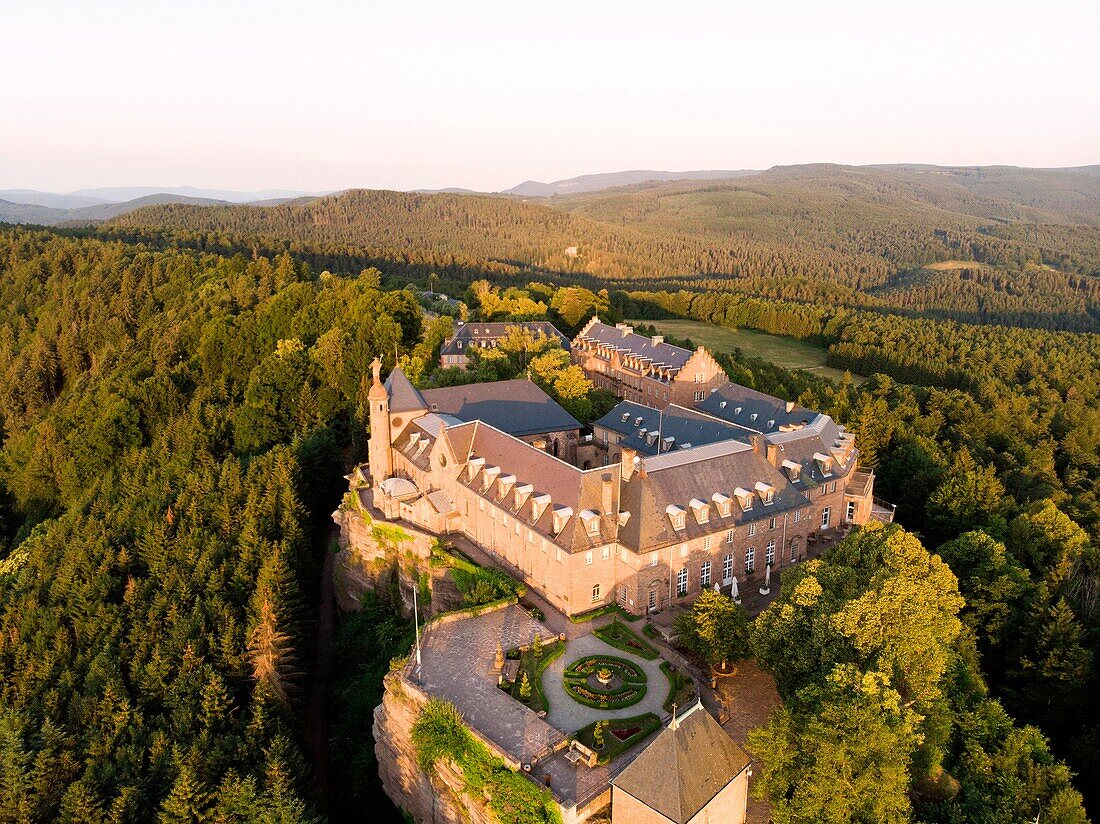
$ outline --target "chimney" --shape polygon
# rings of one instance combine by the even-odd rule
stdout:
[[[651,342],[654,346],[659,345],[664,343],[664,337],[660,335],[655,335],[651,337]]]
[[[794,410],[795,406],[795,402],[791,401],[787,401],[785,407],[787,413],[790,414]]]
[[[629,481],[633,475],[635,470],[635,461],[637,457],[637,451],[628,447],[623,447],[621,455],[621,476],[624,481]]]
[[[613,477],[611,473],[605,473],[601,476],[602,486],[602,497],[601,502],[604,515],[616,515],[614,503],[614,496]]]
[[[775,467],[779,467],[779,446],[770,442],[766,442],[766,457],[768,462]]]
[[[765,439],[761,434],[755,433],[751,435],[750,441],[754,452],[759,455],[765,455]]]

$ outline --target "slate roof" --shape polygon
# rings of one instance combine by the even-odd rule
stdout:
[[[445,341],[441,348],[441,354],[464,354],[471,348],[477,348],[484,343],[494,345],[500,339],[506,335],[509,328],[520,327],[535,334],[541,333],[558,340],[562,347],[568,350],[570,346],[570,340],[551,323],[546,321],[536,322],[513,322],[470,322],[460,326],[452,337]]]
[[[687,450],[678,450],[642,459],[630,480],[622,484],[620,508],[632,514],[619,533],[619,540],[637,553],[714,534],[756,520],[773,517],[808,505],[808,499],[782,472],[774,467],[750,445],[738,440],[730,440]],[[742,509],[733,491],[739,486],[753,493],[759,481],[775,489],[773,503],[765,505],[755,493],[750,510]],[[710,504],[707,522],[699,524],[689,505],[691,499],[699,499]],[[675,529],[666,511],[670,505],[687,510],[683,529]],[[711,500],[716,492],[732,499],[729,515],[722,516]]]
[[[389,397],[390,413],[407,412],[417,410],[425,410],[429,408],[422,395],[412,384],[399,366],[391,372],[384,385]]]
[[[748,430],[674,404],[670,405],[663,411],[629,401],[623,401],[594,424],[623,435],[620,444],[634,449],[643,455],[657,455],[659,450],[657,441],[650,443],[653,434],[658,433],[660,442],[672,437],[672,449],[680,449],[686,444],[696,447],[731,439],[750,437],[752,433]],[[660,451],[667,451],[669,446],[661,446]]]
[[[625,325],[621,327],[611,326],[595,320],[584,329],[578,337],[622,350],[631,354],[671,368],[675,372],[682,368],[693,355],[692,351],[664,342],[654,343],[653,339],[634,333],[631,327]]]
[[[685,824],[701,811],[715,796],[749,766],[751,760],[700,704],[660,732],[641,754],[611,781],[614,787],[632,796],[676,824]]]
[[[709,393],[703,401],[697,404],[700,411],[729,422],[762,433],[778,432],[784,426],[807,424],[813,420],[817,413],[792,403],[791,410],[787,410],[788,402],[736,383],[728,383]]]
[[[593,470],[581,470],[480,420],[445,430],[445,436],[458,463],[466,464],[477,459],[483,461],[472,478],[467,466],[458,475],[458,482],[513,516],[523,524],[556,544],[572,551],[603,545],[614,539],[613,518],[601,518],[600,534],[594,536],[588,534],[578,514],[585,509],[601,511],[603,477],[607,476],[614,484],[614,468],[603,467]],[[560,507],[568,507],[573,511],[563,529],[555,533],[553,512]],[[544,495],[550,497],[550,503],[535,517],[534,506],[535,500]],[[515,481],[502,495],[500,479],[515,475]],[[527,484],[533,490],[522,499],[516,492]],[[494,467],[500,471],[494,476],[487,476],[486,471]],[[489,489],[485,488],[485,477],[493,477]]]
[[[802,465],[801,482],[807,485],[816,485],[846,476],[856,464],[857,450],[853,446],[849,452],[844,449],[845,430],[828,415],[817,414],[811,424],[800,429],[786,432],[775,432],[765,436],[768,442],[776,445],[779,450],[779,462],[789,460]],[[824,476],[814,459],[815,454],[823,454],[834,458],[833,472]],[[848,460],[842,460],[846,454]]]
[[[466,421],[481,420],[506,433],[520,437],[537,434],[581,429],[581,424],[529,379],[518,379],[487,383],[474,383],[457,386],[426,390],[421,394],[426,407],[436,412]]]

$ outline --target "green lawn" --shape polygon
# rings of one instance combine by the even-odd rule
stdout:
[[[665,320],[631,320],[626,322],[635,325],[651,325],[657,328],[658,333],[677,338],[689,338],[697,345],[702,345],[715,352],[728,352],[738,348],[746,354],[762,358],[786,369],[804,369],[833,380],[840,380],[844,372],[825,365],[826,353],[824,349],[807,342],[747,329],[734,330],[700,321],[680,319]],[[862,376],[852,374],[853,383],[859,384],[866,379]]]

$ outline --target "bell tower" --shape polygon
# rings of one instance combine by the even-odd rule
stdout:
[[[369,416],[370,436],[368,446],[369,468],[373,487],[378,487],[384,480],[392,475],[391,434],[388,393],[380,378],[382,364],[379,358],[375,357],[372,363],[373,381],[368,396],[370,407]]]

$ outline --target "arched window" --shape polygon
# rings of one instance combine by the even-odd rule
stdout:
[[[594,603],[602,599],[602,587],[600,583],[595,583],[592,588],[592,595],[591,599]]]

